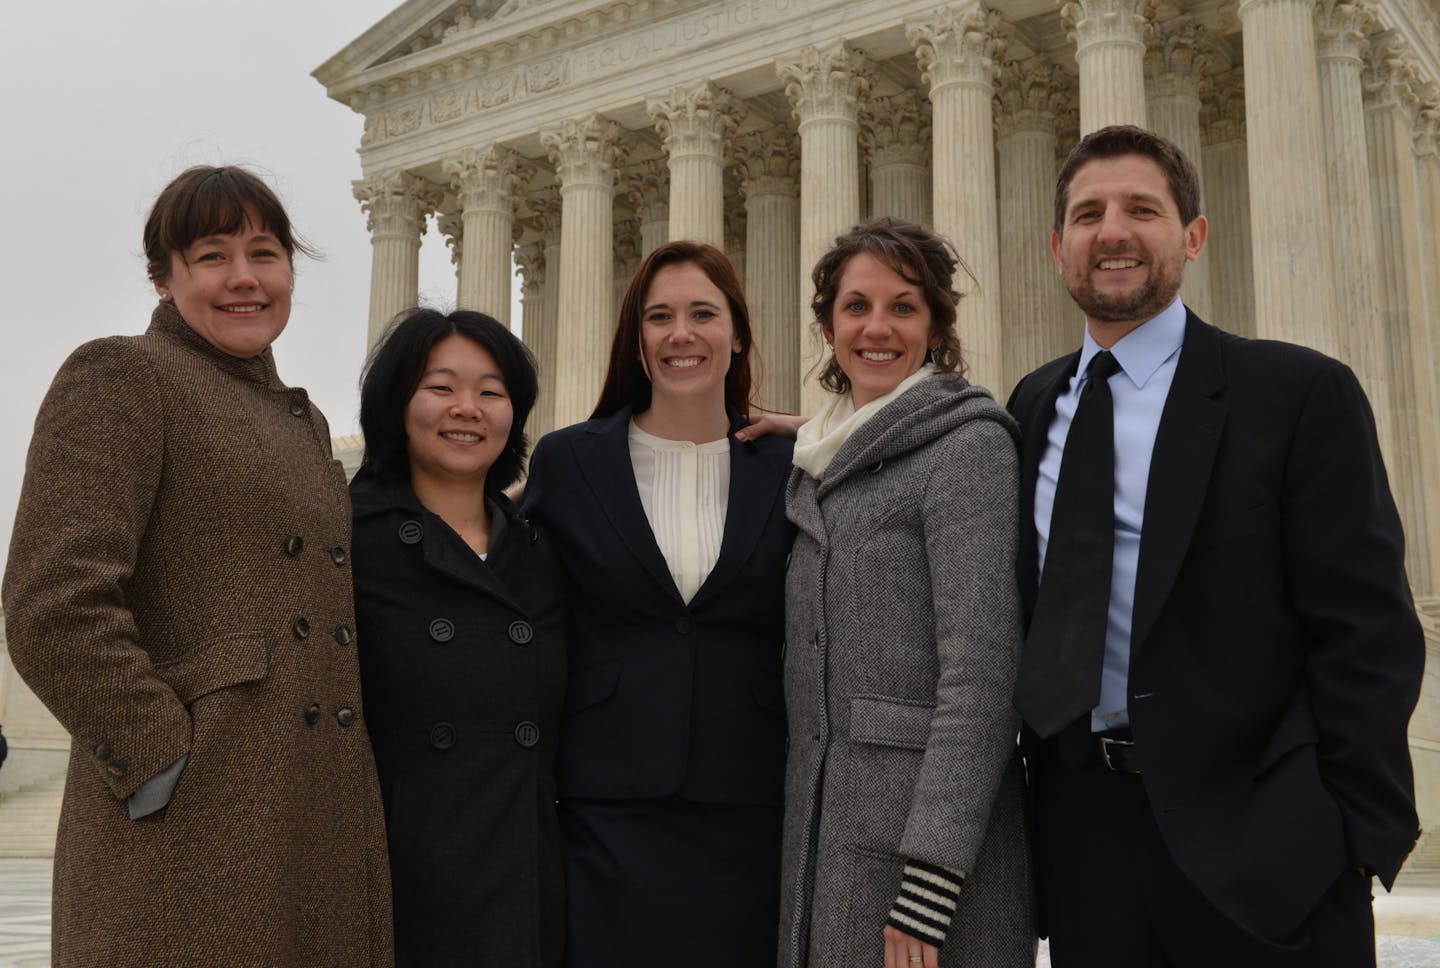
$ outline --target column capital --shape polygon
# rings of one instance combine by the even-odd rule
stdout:
[[[744,252],[747,233],[748,215],[746,209],[742,206],[727,206],[724,217],[724,252]]]
[[[620,125],[592,112],[584,116],[565,120],[541,129],[540,140],[548,150],[549,159],[555,166],[563,191],[575,185],[588,185],[613,189],[615,165],[623,155],[621,140],[623,131]]]
[[[1362,70],[1362,82],[1366,108],[1399,108],[1413,124],[1418,116],[1421,106],[1422,77],[1414,62],[1412,50],[1404,38],[1392,33],[1374,36],[1364,56],[1364,66]]]
[[[665,160],[652,159],[643,162],[625,172],[622,186],[642,223],[669,221],[669,171]]]
[[[1315,16],[1317,52],[1319,60],[1349,60],[1360,66],[1369,47],[1367,37],[1377,24],[1376,14],[1368,4],[1341,0],[1319,0],[1316,5]]]
[[[451,251],[451,263],[458,266],[461,262],[463,249],[463,213],[458,210],[437,213],[436,224],[438,230],[444,238],[447,246]]]
[[[523,277],[526,294],[528,297],[532,286],[536,287],[536,293],[543,284],[546,266],[545,253],[546,242],[542,236],[517,244],[514,253],[515,262]]]
[[[1002,138],[1024,131],[1038,131],[1054,134],[1061,114],[1072,104],[1073,95],[1069,77],[1042,53],[1022,61],[1008,61],[1001,69],[994,107],[998,135]]]
[[[732,144],[732,166],[739,180],[740,191],[744,198],[768,194],[799,195],[800,151],[794,134],[786,125],[777,125],[769,130],[750,132],[740,136]]]
[[[639,267],[641,257],[640,220],[636,218],[616,219],[614,223],[614,265],[616,278],[629,279]]]
[[[524,222],[538,234],[543,245],[548,246],[558,241],[561,224],[562,203],[558,185],[552,185],[526,196],[526,205],[531,216]]]
[[[1160,97],[1188,97],[1198,99],[1200,84],[1203,78],[1220,59],[1216,55],[1210,29],[1206,24],[1189,17],[1180,16],[1154,22],[1144,62],[1146,76],[1152,95]]]
[[[1156,9],[1156,0],[1073,0],[1061,6],[1061,24],[1080,55],[1092,47],[1114,45],[1143,48]]]
[[[1246,126],[1243,69],[1239,67],[1205,77],[1201,84],[1202,104],[1200,119],[1201,123],[1202,141],[1204,145],[1246,140]]]
[[[508,215],[512,213],[514,196],[535,173],[536,167],[517,152],[499,145],[491,145],[479,148],[467,148],[457,155],[443,160],[442,169],[450,177],[450,186],[460,199],[465,211],[481,209],[498,211]]]
[[[662,138],[668,155],[672,158],[693,155],[721,157],[726,139],[733,134],[743,117],[743,103],[726,90],[708,81],[693,85],[672,87],[662,95],[646,100],[646,110],[656,130]]]
[[[872,100],[860,114],[861,148],[871,167],[899,164],[927,166],[929,162],[931,129],[930,102],[914,90],[904,90],[897,94]]]
[[[418,240],[424,234],[426,217],[437,208],[443,198],[443,188],[409,172],[400,171],[375,175],[352,182],[352,192],[367,217],[367,229],[373,236],[386,235],[399,235]]]
[[[854,122],[857,118],[859,102],[868,95],[872,82],[872,69],[868,56],[843,41],[825,46],[806,46],[794,56],[777,61],[776,70],[781,80],[785,82],[785,92],[796,118],[802,125],[813,120],[828,118]]]
[[[969,84],[992,88],[1008,45],[1007,25],[999,13],[977,4],[967,7],[942,7],[928,20],[906,25],[906,38],[915,50],[922,77],[929,86],[932,98],[937,90],[953,84]]]
[[[1421,108],[1415,124],[1414,146],[1417,157],[1421,159],[1440,158],[1440,98],[1436,97],[1436,91],[1432,90],[1430,99]]]

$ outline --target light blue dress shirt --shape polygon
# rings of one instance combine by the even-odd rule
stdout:
[[[1127,685],[1131,643],[1132,616],[1140,542],[1151,459],[1161,414],[1171,387],[1184,336],[1186,310],[1178,297],[1170,306],[1117,342],[1110,350],[1122,369],[1108,379],[1114,403],[1115,493],[1114,503],[1115,533],[1107,632],[1099,703],[1091,713],[1092,731],[1111,729],[1128,725]],[[1039,465],[1034,506],[1035,524],[1038,536],[1038,558],[1042,574],[1062,454],[1090,360],[1102,349],[1086,330],[1077,371],[1056,401],[1055,415],[1049,427],[1045,452]]]

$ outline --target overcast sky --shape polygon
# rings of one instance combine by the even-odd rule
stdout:
[[[258,169],[281,196],[294,224],[324,255],[324,262],[298,261],[293,313],[275,348],[281,378],[311,392],[337,435],[355,432],[356,384],[365,348],[370,251],[363,213],[351,195],[350,181],[359,177],[360,116],[330,98],[309,73],[398,5],[398,0],[261,0],[238,4],[145,0],[139,3],[82,0],[7,4],[0,42],[0,263],[8,304],[0,347],[0,557],[7,548],[33,419],[54,371],[76,345],[104,335],[142,333],[157,299],[143,271],[142,224],[155,195],[175,174],[192,164],[244,163]],[[453,302],[454,279],[446,248],[431,228],[422,247],[421,292],[425,301]]]

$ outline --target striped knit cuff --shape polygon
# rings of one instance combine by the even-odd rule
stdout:
[[[916,860],[908,860],[905,866],[900,893],[887,918],[887,924],[937,947],[943,946],[956,909],[963,876],[959,872]]]

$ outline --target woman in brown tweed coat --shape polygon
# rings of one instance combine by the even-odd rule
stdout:
[[[280,202],[257,177],[235,168],[191,168],[159,196],[144,230],[149,274],[161,299],[145,336],[102,339],[82,346],[62,366],[37,416],[3,589],[10,653],[17,669],[74,740],[54,861],[53,956],[55,966],[206,965],[380,966],[392,963],[389,882],[379,792],[361,710],[349,565],[350,521],[343,469],[331,457],[327,423],[302,390],[281,383],[269,347],[288,320],[295,240]]]

